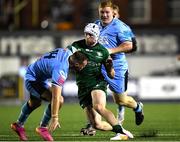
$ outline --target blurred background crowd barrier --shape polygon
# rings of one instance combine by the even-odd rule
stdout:
[[[39,58],[44,53],[52,50],[55,48],[62,48],[83,37],[83,28],[88,22],[92,22],[98,18],[98,5],[101,0],[17,0],[0,0],[0,89],[0,100],[16,99],[22,101],[28,99],[28,94],[24,88],[23,79],[27,65]],[[124,0],[114,0],[113,2],[119,6],[120,10],[120,18],[129,25],[131,26],[137,38],[138,46],[137,52],[132,54],[127,54],[127,58],[129,63],[129,84],[128,88],[129,94],[143,100],[159,101],[160,100],[173,100],[180,101],[180,61],[177,60],[177,57],[180,53],[180,0],[130,0],[132,1]],[[70,74],[67,82],[64,84],[63,95],[73,97],[77,95],[77,87],[74,80],[74,76]],[[109,94],[112,93],[108,90]],[[71,90],[67,88],[73,88]]]

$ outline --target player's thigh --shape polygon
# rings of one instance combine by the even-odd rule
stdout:
[[[105,108],[106,104],[107,89],[107,82],[103,80],[99,80],[96,85],[96,86],[93,87],[91,92],[92,102],[93,105],[102,105],[100,106]]]
[[[30,81],[26,80],[25,83],[26,87],[30,94],[31,95],[36,98],[42,100],[50,101],[51,99],[51,92],[47,87],[47,86],[46,82],[32,81]]]
[[[93,106],[96,105],[101,105],[103,107],[107,106],[106,105],[106,95],[104,91],[102,90],[92,90],[91,94],[92,98],[92,102]]]

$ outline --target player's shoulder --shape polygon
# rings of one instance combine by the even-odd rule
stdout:
[[[126,23],[119,19],[115,18],[113,19],[113,23],[112,23],[114,27],[116,30],[121,30],[119,31],[123,30],[127,30],[131,31],[131,27],[130,29],[129,25],[126,24]]]
[[[79,40],[75,41],[70,45],[68,47],[69,50],[74,53],[74,52],[78,50],[81,51],[82,51],[82,49],[86,48],[85,39],[81,39],[83,40]]]
[[[65,48],[57,48],[49,53],[51,54],[54,55],[52,54],[57,54],[57,57],[62,54],[62,55],[69,54],[70,54],[70,50],[69,50],[68,46]]]

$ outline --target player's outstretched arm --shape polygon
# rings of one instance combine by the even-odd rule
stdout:
[[[58,114],[59,110],[59,109],[62,105],[63,101],[63,97],[61,96],[62,88],[62,87],[54,85],[52,87],[52,93],[51,108],[51,121],[49,125],[49,131],[52,132],[57,128],[60,127]]]

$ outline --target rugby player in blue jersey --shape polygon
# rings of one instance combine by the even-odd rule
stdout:
[[[128,26],[123,22],[120,20],[116,18],[114,18],[114,9],[113,11],[114,4],[110,1],[105,1],[100,3],[99,8],[99,14],[100,20],[97,20],[95,23],[99,25],[100,31],[100,36],[99,41],[103,46],[107,48],[113,60],[113,66],[115,70],[115,76],[113,80],[108,77],[104,67],[102,67],[102,72],[105,78],[109,85],[110,90],[113,92],[113,96],[115,103],[119,105],[121,109],[121,106],[125,106],[133,109],[135,113],[135,122],[138,126],[139,125],[144,121],[143,107],[142,103],[136,102],[132,97],[127,95],[128,72],[128,64],[127,62],[125,53],[128,53],[136,49],[136,42],[135,37],[129,26]],[[110,139],[112,140],[120,140],[119,134],[114,137]]]
[[[46,141],[53,141],[53,138],[50,133],[54,131],[58,127],[60,127],[58,113],[64,101],[61,95],[62,90],[62,86],[68,76],[69,68],[76,70],[77,72],[83,69],[87,64],[88,60],[86,56],[80,51],[73,53],[70,50],[61,48],[57,48],[57,49],[51,52],[45,54],[41,57],[34,63],[28,66],[27,72],[25,76],[25,85],[30,95],[30,99],[22,106],[20,114],[16,122],[12,123],[11,127],[18,135],[20,140],[24,141],[28,139],[25,132],[24,125],[31,112],[40,106],[43,100],[49,102],[45,110],[39,127],[36,128],[36,132]],[[52,86],[49,86],[48,80],[51,79]],[[48,126],[49,120],[50,121],[49,128]]]
[[[113,60],[113,63],[115,71],[115,75],[114,79],[110,79],[107,75],[107,74],[104,68],[102,68],[102,72],[105,78],[109,85],[110,90],[113,92],[113,97],[115,102],[119,105],[127,106],[128,107],[133,109],[135,113],[135,121],[137,125],[139,125],[143,122],[144,116],[142,108],[142,103],[140,103],[136,102],[133,98],[127,95],[128,70],[128,65],[125,54],[126,52],[130,52],[133,48],[133,42],[135,37],[129,26],[128,26],[123,22],[117,18],[113,18],[113,4],[110,0],[105,2],[101,2],[99,6],[99,12],[100,20],[95,21],[97,22],[95,23],[99,25],[100,31],[100,37],[99,42],[106,47],[109,51]],[[116,137],[112,138],[112,140],[114,140],[118,139],[118,134]]]

